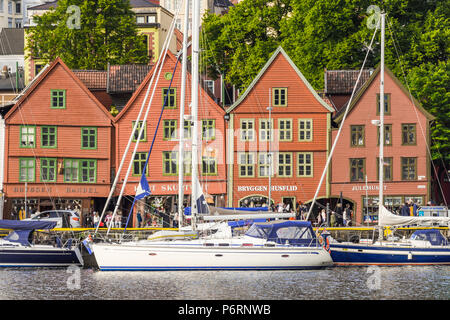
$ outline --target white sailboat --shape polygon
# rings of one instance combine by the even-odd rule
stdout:
[[[378,123],[380,129],[379,172],[379,190],[378,217],[379,239],[370,244],[364,243],[344,243],[330,242],[330,251],[333,261],[337,265],[434,265],[443,264],[450,265],[450,245],[447,239],[436,229],[429,229],[419,230],[413,233],[409,239],[396,239],[392,237],[387,240],[383,240],[383,227],[399,227],[409,225],[425,225],[438,222],[450,225],[450,217],[431,217],[399,216],[392,213],[383,205],[384,163],[383,156],[384,138],[384,64],[385,14],[383,13],[380,18],[381,26],[381,55],[380,78],[380,119]]]
[[[94,243],[90,244],[99,268],[103,271],[120,270],[282,270],[321,268],[333,265],[330,254],[319,244],[310,222],[283,220],[268,222],[254,223],[244,236],[233,237],[230,226],[226,223],[197,223],[201,220],[211,221],[243,218],[234,211],[232,215],[222,209],[208,207],[204,198],[198,178],[198,123],[197,119],[198,99],[198,75],[200,0],[193,0],[192,72],[192,117],[193,125],[192,148],[192,206],[191,227],[181,228],[179,232],[159,232],[146,240],[117,243]],[[278,214],[268,213],[257,218],[282,218]],[[213,233],[205,237],[200,234],[206,226]],[[179,207],[182,205],[183,196],[180,192]],[[186,11],[189,9],[186,1]]]

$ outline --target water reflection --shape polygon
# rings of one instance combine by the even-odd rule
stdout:
[[[104,299],[135,299],[168,300],[188,299],[221,300],[238,299],[267,300],[356,299],[380,300],[385,299],[421,299],[450,299],[448,287],[450,283],[450,266],[425,266],[423,267],[376,267],[374,272],[365,267],[345,268],[332,268],[315,271],[203,271],[187,272],[183,271],[163,272],[101,272],[90,269],[80,269],[78,273],[69,272],[65,269],[0,269],[0,299],[5,300],[36,299],[62,299],[69,300]],[[70,284],[74,277],[79,277],[79,288],[74,288]],[[372,286],[378,283],[378,288]]]

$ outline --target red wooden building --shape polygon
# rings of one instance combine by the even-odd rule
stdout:
[[[270,186],[270,195],[272,202],[289,204],[291,209],[300,201],[304,203],[311,201],[318,186],[329,151],[331,114],[334,110],[321,99],[283,49],[279,47],[274,53],[247,89],[227,111],[229,115],[229,133],[227,137],[228,169],[228,206],[264,206],[268,204],[269,190],[269,176],[271,173]],[[327,187],[329,181],[324,181],[318,197],[326,197],[328,193]],[[272,107],[269,113],[268,106]]]
[[[5,116],[6,125],[5,154],[5,193],[6,199],[5,218],[9,218],[10,212],[25,206],[26,197],[29,216],[30,212],[52,209],[80,209],[83,214],[95,207],[100,207],[102,202],[109,192],[112,148],[113,118],[104,107],[87,88],[58,57],[24,91],[13,107]]]
[[[422,108],[419,102],[414,99],[411,101],[409,92],[387,67],[385,73],[385,107],[384,128],[385,132],[384,153],[385,170],[384,177],[384,198],[385,206],[392,210],[399,210],[401,205],[410,199],[421,204],[426,203],[430,196],[430,159],[426,148],[429,143],[429,124],[434,117]],[[372,221],[377,218],[379,192],[378,167],[379,143],[379,127],[372,124],[372,120],[379,120],[379,86],[380,68],[377,68],[355,96],[353,100],[332,159],[331,189],[332,195],[337,196],[342,192],[344,198],[353,203],[354,219],[358,225],[364,221],[364,214],[369,213]],[[345,108],[342,108],[335,118],[336,123],[341,124]],[[332,131],[333,141],[336,139],[337,129]]]
[[[158,203],[163,205],[170,212],[175,212],[175,207],[178,203],[178,166],[179,131],[181,92],[181,80],[182,66],[180,60],[174,73],[177,58],[168,51],[150,108],[146,122],[142,123],[146,109],[141,116],[139,127],[144,125],[143,137],[139,143],[137,151],[125,189],[125,196],[134,196],[152,142],[163,105],[165,95],[168,91],[167,104],[163,111],[160,124],[149,160],[147,171],[148,181],[152,195],[146,199],[146,204],[141,203],[134,208],[139,209],[146,205]],[[225,151],[225,122],[224,118],[225,112],[204,90],[199,88],[199,135],[202,139],[202,144],[199,168],[199,177],[204,191],[217,206],[225,204],[226,184]],[[124,153],[152,77],[156,69],[152,69],[146,77],[122,111],[116,117],[116,164],[120,163]],[[185,148],[184,178],[185,202],[191,191],[191,139],[192,135],[190,121],[184,120]],[[116,196],[121,189],[139,133],[137,131],[120,175],[119,184],[116,189]],[[190,115],[191,88],[191,78],[189,72],[187,76],[185,114]],[[156,79],[151,87],[146,106],[149,102]]]

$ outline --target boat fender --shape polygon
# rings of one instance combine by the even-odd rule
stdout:
[[[328,236],[327,237],[323,237],[321,234],[319,237],[319,243],[325,250],[329,252],[330,248],[330,240]]]

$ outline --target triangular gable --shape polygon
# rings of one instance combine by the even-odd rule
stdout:
[[[131,107],[135,101],[147,86],[153,76],[154,72],[157,72],[156,63],[154,68],[152,68],[144,79],[120,113],[115,117],[114,122],[117,123]],[[201,86],[199,86],[199,91],[211,104],[215,106],[220,113],[225,114],[225,111],[209,96]],[[171,60],[174,63],[176,63],[177,59],[171,51],[167,51],[167,58]],[[187,72],[187,77],[186,82],[191,81],[191,76],[189,72]],[[182,66],[180,61],[177,69]],[[185,88],[187,92],[190,88]],[[154,81],[153,85],[156,83]],[[163,62],[166,63],[166,61]],[[150,94],[149,97],[150,100]]]
[[[64,69],[86,94],[108,118],[112,121],[113,117],[90,91],[86,86],[67,66],[62,60],[62,59],[58,57],[46,68],[39,74],[37,78],[33,79],[31,85],[26,90],[16,103],[11,109],[5,116],[5,120],[12,116],[15,112],[22,104],[28,97],[39,85],[56,66],[59,65]]]
[[[385,71],[391,78],[394,82],[402,91],[405,95],[412,98],[412,102],[414,106],[420,110],[425,117],[429,120],[433,120],[436,118],[423,108],[420,102],[415,99],[409,92],[407,88],[397,79],[390,69],[385,66]],[[362,97],[366,91],[371,85],[377,76],[380,72],[381,67],[380,65],[374,70],[372,74],[369,78],[357,92],[354,97],[349,107],[349,110],[347,115],[351,112]],[[336,115],[334,121],[339,124],[342,121],[346,108],[345,104]]]
[[[303,82],[312,94],[317,101],[326,109],[330,112],[336,111],[324,101],[317,93],[301,72],[287,54],[281,46],[276,49],[276,50],[272,55],[270,59],[268,60],[264,66],[245,91],[232,106],[229,107],[226,111],[228,114],[232,111],[245,99],[256,84],[264,74],[269,67],[273,62],[277,56],[281,53]]]

